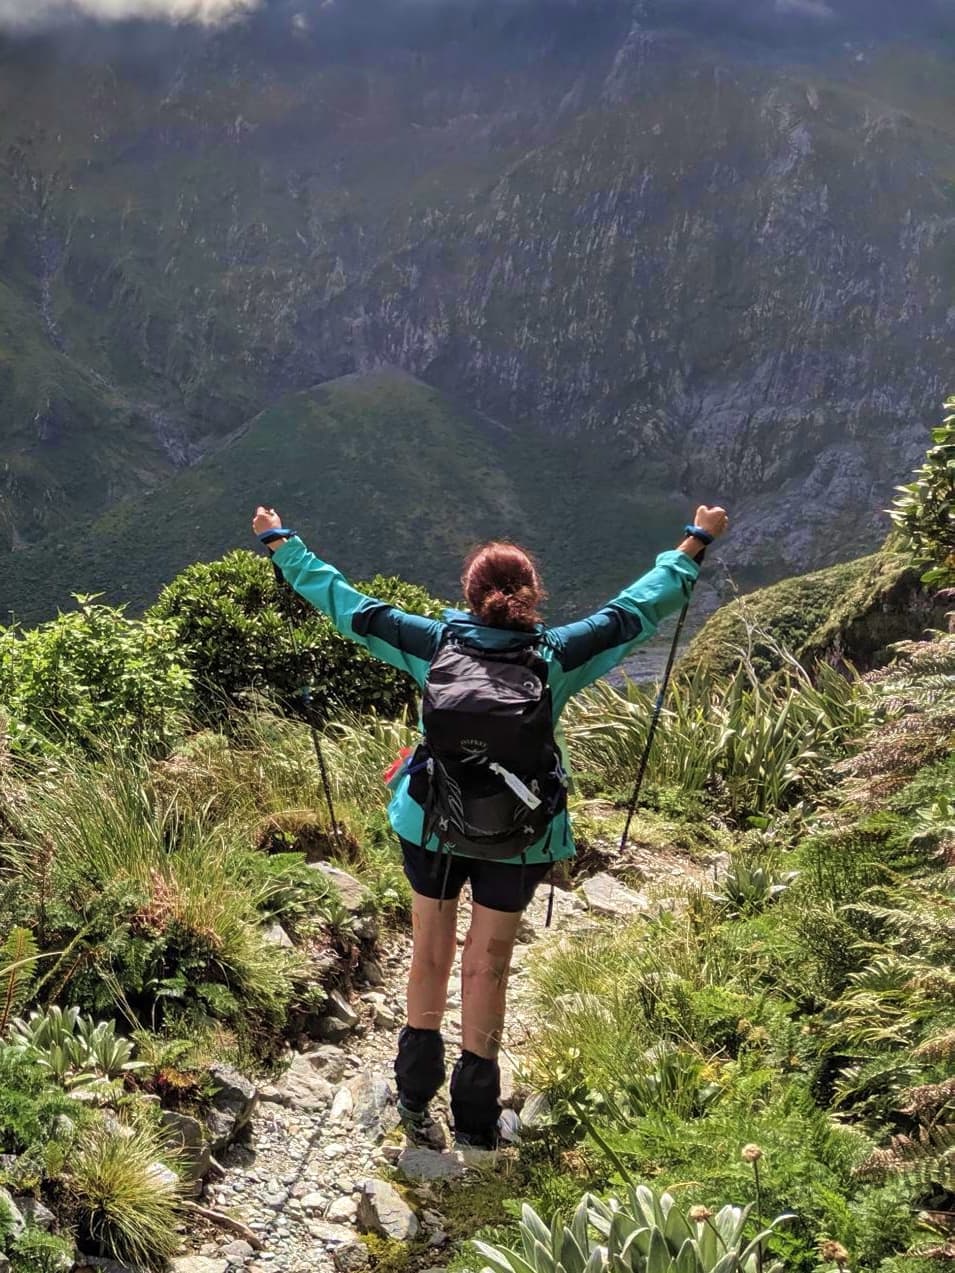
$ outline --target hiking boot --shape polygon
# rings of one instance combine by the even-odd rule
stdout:
[[[420,1111],[413,1110],[403,1105],[399,1096],[396,1105],[402,1129],[410,1142],[421,1147],[439,1150],[446,1148],[446,1138],[442,1127],[432,1116],[428,1107]]]

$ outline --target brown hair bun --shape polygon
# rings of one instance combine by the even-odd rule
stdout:
[[[540,621],[539,608],[545,596],[534,559],[526,550],[510,542],[494,541],[474,549],[465,563],[462,579],[463,592],[469,609],[481,623],[494,627],[532,631]]]

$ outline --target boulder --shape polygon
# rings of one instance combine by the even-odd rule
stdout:
[[[393,1186],[379,1179],[367,1179],[362,1183],[358,1211],[358,1225],[363,1232],[371,1232],[396,1241],[410,1241],[416,1237],[419,1227],[416,1215]]]
[[[355,915],[359,914],[365,907],[369,899],[368,890],[356,879],[341,869],[324,862],[310,864],[309,869],[321,872],[332,885],[346,910]]]
[[[465,1166],[456,1156],[417,1146],[407,1146],[398,1156],[396,1165],[399,1172],[409,1180],[418,1181],[451,1180],[459,1178],[465,1174]]]
[[[626,918],[647,912],[650,906],[648,898],[643,894],[630,889],[608,873],[600,873],[584,881],[580,887],[580,891],[587,903],[589,909],[595,914],[618,918]]]
[[[55,1224],[55,1216],[43,1203],[31,1197],[16,1197],[13,1201],[28,1227],[50,1232]]]
[[[290,1067],[278,1082],[263,1091],[263,1099],[305,1112],[318,1112],[326,1109],[332,1104],[333,1092],[331,1084],[313,1064],[310,1054],[297,1053],[293,1057]]]
[[[0,1188],[0,1217],[2,1217],[2,1228],[10,1237],[17,1238],[24,1232],[26,1225],[24,1218],[7,1189]]]
[[[164,1109],[161,1114],[161,1119],[171,1145],[177,1150],[187,1193],[196,1198],[202,1192],[202,1182],[211,1167],[211,1149],[202,1124],[191,1116]]]
[[[218,1154],[237,1138],[250,1122],[257,1100],[257,1093],[253,1084],[231,1066],[224,1064],[215,1064],[210,1069],[210,1077],[214,1090],[212,1108],[206,1118],[206,1125],[213,1154]]]
[[[310,1221],[308,1228],[310,1235],[329,1246],[334,1247],[345,1244],[354,1239],[350,1232],[339,1225],[319,1220]]]

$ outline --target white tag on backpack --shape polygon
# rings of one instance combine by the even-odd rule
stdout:
[[[490,770],[500,776],[511,791],[531,810],[535,810],[541,805],[541,800],[514,774],[495,762],[489,765]]]

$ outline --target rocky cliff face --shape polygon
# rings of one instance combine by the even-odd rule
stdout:
[[[752,579],[838,559],[878,538],[878,511],[924,448],[925,431],[948,387],[955,325],[955,136],[951,63],[930,31],[902,47],[888,37],[795,43],[776,32],[702,24],[693,5],[563,2],[405,9],[402,23],[366,20],[388,6],[358,3],[334,26],[323,10],[274,4],[254,22],[212,36],[139,32],[137,43],[43,37],[4,45],[0,115],[0,388],[8,453],[6,517],[19,536],[34,537],[94,506],[97,479],[111,499],[191,461],[281,392],[389,362],[421,377],[506,426],[546,436],[571,434],[637,468],[645,490],[720,495],[741,509],[731,564]]]

